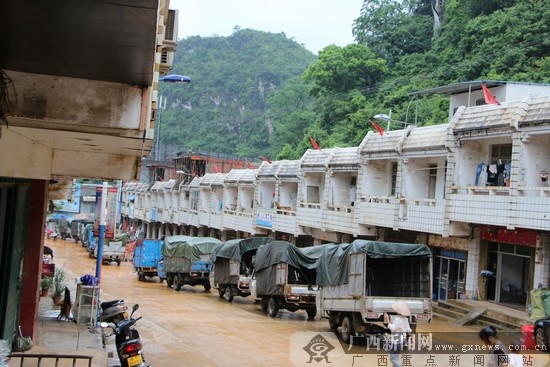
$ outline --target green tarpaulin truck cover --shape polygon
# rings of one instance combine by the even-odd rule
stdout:
[[[425,257],[431,257],[432,253],[428,246],[421,244],[410,244],[363,240],[356,240],[350,244],[341,244],[333,246],[325,246],[319,249],[322,253],[318,256],[316,264],[317,276],[316,285],[339,285],[348,283],[349,265],[349,255],[353,253],[365,253],[367,257],[380,259],[383,258],[391,258],[414,257],[418,256]]]
[[[241,239],[235,239],[224,242],[217,246],[213,251],[211,257],[212,262],[215,262],[217,257],[236,260],[237,261],[241,261],[243,255],[247,252],[251,250],[257,249],[261,246],[274,240],[268,237],[251,237],[253,238]]]
[[[162,246],[162,253],[164,257],[182,257],[197,261],[200,260],[200,255],[207,255],[211,254],[215,246],[222,242],[216,238],[208,237],[174,236],[169,237],[166,237]]]

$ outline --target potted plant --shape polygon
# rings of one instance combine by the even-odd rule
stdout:
[[[61,300],[63,296],[65,289],[66,285],[65,280],[66,280],[66,276],[65,272],[61,269],[56,269],[55,272],[53,279],[52,296],[55,305],[59,305],[63,302]]]
[[[41,279],[41,294],[43,297],[47,296],[49,291],[53,284],[53,278],[48,276],[46,276]]]

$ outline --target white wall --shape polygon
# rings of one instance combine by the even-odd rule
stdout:
[[[365,186],[362,191],[366,196],[389,196],[391,189],[391,162],[385,160],[375,161],[368,161],[368,164],[363,166],[364,172],[364,184]]]
[[[520,157],[519,172],[519,176],[518,180],[520,186],[534,187],[535,186],[548,186],[550,181],[542,182],[540,178],[539,172],[542,168],[550,171],[550,136],[546,135],[542,136],[536,136],[534,135],[530,137],[528,142],[522,144],[522,153]]]

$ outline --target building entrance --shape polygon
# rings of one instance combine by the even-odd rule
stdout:
[[[434,260],[434,300],[440,300],[444,301],[450,299],[459,299],[464,292],[465,284],[465,263],[467,254],[464,252],[446,249],[436,249]]]
[[[522,306],[526,304],[527,294],[529,290],[531,258],[534,250],[530,247],[508,244],[491,243],[489,257],[489,270],[493,273],[487,279],[487,299],[500,303]]]

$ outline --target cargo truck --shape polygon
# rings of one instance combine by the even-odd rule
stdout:
[[[132,258],[133,265],[139,281],[144,281],[146,276],[151,278],[159,275],[160,281],[164,280],[162,269],[158,269],[162,264],[162,257],[161,252],[162,240],[156,239],[148,239],[140,238],[136,240]]]
[[[325,253],[319,257],[317,277],[317,283],[320,287],[319,302],[320,316],[328,319],[330,328],[335,331],[340,327],[343,341],[349,343],[353,336],[384,333],[388,332],[383,323],[383,313],[396,314],[391,305],[398,301],[405,301],[411,310],[410,323],[411,329],[415,330],[417,324],[430,323],[432,316],[432,253],[426,245],[416,244],[391,243],[375,241],[357,240],[352,243],[325,249]]]
[[[315,286],[316,272],[315,268],[316,258],[305,253],[301,249],[286,241],[272,241],[258,248],[254,263],[254,270],[250,286],[252,296],[260,302],[262,311],[267,312],[269,316],[276,317],[280,309],[285,309],[292,312],[299,310],[305,310],[309,319],[314,318],[317,312],[316,305],[316,295],[317,287]]]
[[[260,246],[272,241],[270,237],[254,237],[246,239],[234,239],[223,243],[214,249],[211,256],[212,264],[213,262],[214,287],[218,289],[219,297],[224,299],[229,302],[233,301],[234,296],[246,297],[250,295],[250,284],[252,272],[254,267],[253,263],[253,259],[256,254],[257,250]]]
[[[166,278],[167,286],[179,291],[184,284],[193,285],[203,285],[206,291],[211,290],[211,285],[209,280],[212,264],[210,258],[212,251],[221,241],[215,238],[209,237],[175,236],[165,237],[162,247],[163,265]]]

